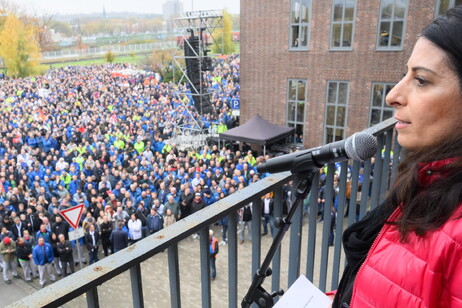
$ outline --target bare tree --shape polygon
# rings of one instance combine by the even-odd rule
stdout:
[[[39,16],[36,11],[30,19],[30,21],[36,30],[36,39],[42,51],[48,51],[53,50],[53,44],[50,31],[52,27],[51,27],[53,20],[53,15],[45,15]]]

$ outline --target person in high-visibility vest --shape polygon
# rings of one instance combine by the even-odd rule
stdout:
[[[216,276],[216,264],[215,266],[216,259],[217,253],[218,255],[219,247],[218,240],[212,235],[214,234],[213,230],[209,230],[209,247],[210,257],[211,277],[211,281],[215,280]]]

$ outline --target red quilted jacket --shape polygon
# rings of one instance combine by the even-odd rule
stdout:
[[[400,242],[400,233],[395,227],[385,224],[371,248],[365,261],[356,276],[350,308],[373,308],[440,307],[449,308],[462,307],[462,219],[458,219],[462,214],[462,203],[454,214],[441,228],[427,233],[424,239],[411,233],[408,241],[404,243]],[[441,175],[436,171],[443,166],[448,164],[453,160],[444,160],[420,165],[419,180],[423,185],[427,185]],[[397,217],[400,213],[400,207],[392,214],[391,218]]]

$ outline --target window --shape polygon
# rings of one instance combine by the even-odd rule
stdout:
[[[369,121],[369,126],[375,125],[387,119],[392,117],[395,109],[387,105],[385,99],[387,95],[390,91],[397,83],[373,83],[372,86],[371,101],[371,105]]]
[[[444,13],[448,10],[455,7],[455,6],[462,5],[462,0],[438,0],[436,4],[435,17]]]
[[[287,114],[287,126],[295,128],[295,132],[293,137],[291,141],[298,143],[303,143],[304,129],[305,116],[306,88],[307,80],[289,79],[288,84]]]
[[[311,18],[311,0],[291,0],[290,23],[290,50],[308,50],[309,46],[310,18]]]
[[[333,2],[331,32],[330,48],[337,50],[351,50],[352,46],[354,26],[354,21],[356,5],[356,0],[333,0]]]
[[[325,125],[324,142],[325,144],[344,139],[345,135],[345,131],[346,121],[349,84],[348,82],[340,81],[329,81],[327,86],[328,88],[325,119]]]
[[[408,0],[382,0],[381,4],[379,26],[377,38],[377,49],[383,50],[384,49],[388,50],[391,49],[399,50],[403,48],[403,44],[405,29],[405,20],[407,13]]]

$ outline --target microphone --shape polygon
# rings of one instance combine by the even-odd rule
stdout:
[[[348,138],[343,140],[330,143],[322,146],[277,157],[270,159],[265,163],[257,166],[256,168],[259,173],[266,173],[264,172],[276,173],[286,171],[290,171],[293,173],[300,173],[311,170],[314,168],[320,168],[329,163],[339,162],[350,159],[364,161],[372,157],[377,152],[377,141],[375,137],[368,133],[364,132],[360,132],[354,134]]]

